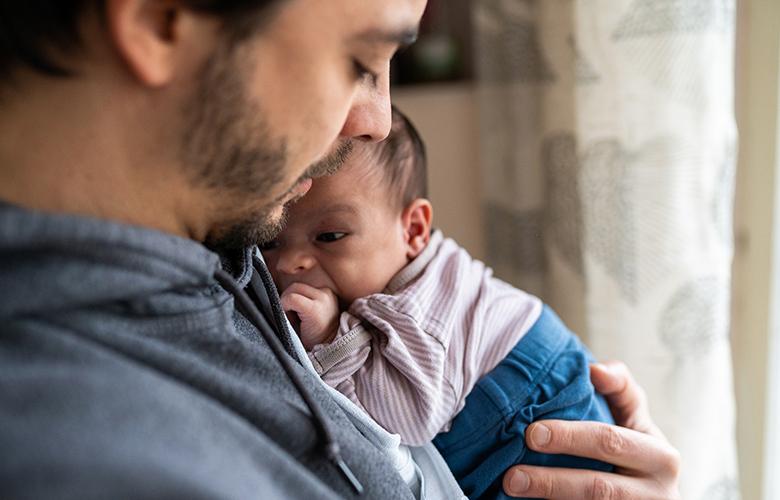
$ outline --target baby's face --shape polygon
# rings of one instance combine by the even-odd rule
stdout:
[[[409,257],[401,210],[393,206],[376,167],[367,163],[375,161],[364,151],[368,146],[358,143],[347,161],[335,175],[315,179],[309,192],[290,208],[287,226],[274,241],[264,246],[262,253],[280,293],[293,283],[299,282],[318,288],[327,287],[335,293],[344,307],[358,298],[382,291],[394,275],[408,263]]]

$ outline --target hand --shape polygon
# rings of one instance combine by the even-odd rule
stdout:
[[[510,468],[504,476],[503,487],[508,495],[555,500],[578,500],[679,499],[678,480],[680,465],[679,453],[673,448],[650,418],[645,394],[623,363],[613,363],[591,365],[591,378],[596,390],[605,396],[618,426],[595,422],[550,420],[536,422],[527,428],[526,441],[531,449],[546,453],[566,454],[597,459],[617,466],[613,473],[584,470],[537,467],[521,465]]]
[[[297,318],[291,318],[294,325],[297,329],[306,350],[312,349],[315,345],[328,342],[335,336],[338,326],[339,311],[337,298],[333,291],[328,288],[317,288],[301,283],[292,283],[281,295],[281,304],[283,309],[288,315],[292,312]]]

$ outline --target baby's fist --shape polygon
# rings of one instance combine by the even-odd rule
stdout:
[[[338,326],[339,311],[337,298],[333,291],[328,288],[317,288],[301,283],[292,283],[281,295],[281,302],[284,312],[294,312],[299,320],[299,334],[305,348],[310,351],[315,345],[328,342],[335,336]]]

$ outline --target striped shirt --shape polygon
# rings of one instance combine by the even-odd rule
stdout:
[[[440,231],[434,231],[426,249],[394,277],[383,292],[358,299],[340,317],[339,331],[331,342],[315,346],[308,354],[321,378],[362,408],[387,430],[400,434],[402,442],[409,445],[419,445],[429,442],[438,432],[449,430],[449,423],[465,404],[465,398],[481,376],[494,369],[538,319],[542,308],[540,300],[494,277],[490,268],[472,257],[452,240],[444,238]]]

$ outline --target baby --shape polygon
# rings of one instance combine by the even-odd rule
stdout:
[[[320,376],[410,446],[433,440],[469,498],[502,498],[501,477],[507,468],[517,463],[609,470],[610,466],[591,460],[559,455],[542,455],[525,447],[524,429],[536,419],[596,420],[613,423],[607,405],[590,384],[588,364],[591,358],[585,347],[540,300],[493,277],[491,270],[432,226],[432,205],[426,198],[426,160],[423,142],[409,120],[394,108],[391,135],[382,143],[357,143],[346,163],[336,174],[314,180],[311,190],[291,208],[286,229],[261,250],[281,295],[281,301]]]

